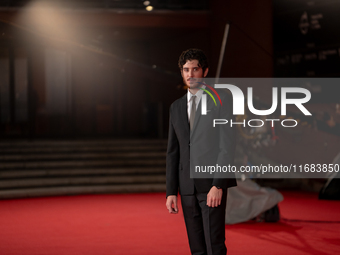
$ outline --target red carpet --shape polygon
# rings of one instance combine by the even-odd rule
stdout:
[[[0,255],[32,255],[41,254],[45,255],[90,254],[190,254],[182,215],[169,215],[165,207],[165,193],[158,194],[100,195],[88,195],[64,197],[51,197],[0,201]],[[281,214],[284,219],[279,223],[245,223],[226,226],[228,254],[291,254],[340,254],[340,201],[323,201],[317,200],[317,195],[312,193],[283,192],[285,199],[280,205]]]

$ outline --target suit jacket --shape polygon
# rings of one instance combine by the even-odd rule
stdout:
[[[218,90],[223,106],[223,108],[218,101],[217,107],[209,95],[207,98],[207,115],[201,115],[201,107],[202,99],[201,99],[196,112],[193,130],[190,132],[187,110],[187,94],[177,100],[171,105],[170,110],[169,130],[167,154],[166,167],[166,196],[173,195],[177,195],[178,191],[183,195],[194,195],[195,189],[200,193],[207,193],[213,185],[225,189],[229,187],[236,186],[236,182],[234,173],[227,173],[211,175],[209,174],[202,175],[202,178],[190,178],[190,166],[193,172],[195,165],[213,165],[226,166],[233,163],[235,148],[235,129],[230,127],[230,125],[217,125],[214,129],[212,123],[214,118],[223,118],[229,120],[233,119],[232,110],[232,98],[230,94],[223,90]]]

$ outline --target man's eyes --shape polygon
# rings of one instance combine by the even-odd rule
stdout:
[[[195,72],[200,70],[198,69],[200,68],[193,68],[193,72],[194,70]],[[188,69],[184,69],[184,72],[188,72],[190,70]]]

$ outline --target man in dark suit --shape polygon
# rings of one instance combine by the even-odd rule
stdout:
[[[236,181],[233,173],[223,173],[211,175],[207,173],[201,176],[193,176],[195,166],[206,164],[224,166],[233,165],[235,138],[234,130],[231,126],[222,125],[212,128],[212,122],[214,118],[233,119],[230,95],[224,91],[218,92],[225,107],[220,106],[216,107],[209,97],[204,96],[208,88],[201,82],[208,72],[208,62],[205,53],[198,49],[189,49],[181,54],[179,61],[179,66],[183,80],[188,89],[187,94],[173,103],[170,108],[170,116],[166,171],[166,194],[167,198],[166,205],[169,213],[178,213],[177,200],[177,193],[180,193],[182,206],[191,253],[195,255],[203,254],[216,255],[225,255],[227,251],[225,244],[225,213],[228,187],[236,186]],[[202,115],[200,109],[203,97],[206,101],[207,109],[210,109],[207,115]]]

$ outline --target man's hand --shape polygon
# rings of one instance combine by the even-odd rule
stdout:
[[[178,213],[177,200],[177,196],[175,195],[169,195],[167,198],[166,202],[166,206],[169,212],[169,213],[173,213],[174,214]]]
[[[220,205],[221,204],[222,194],[223,193],[222,189],[219,189],[215,186],[213,186],[210,190],[208,194],[207,195],[207,205],[210,207],[216,207]]]

